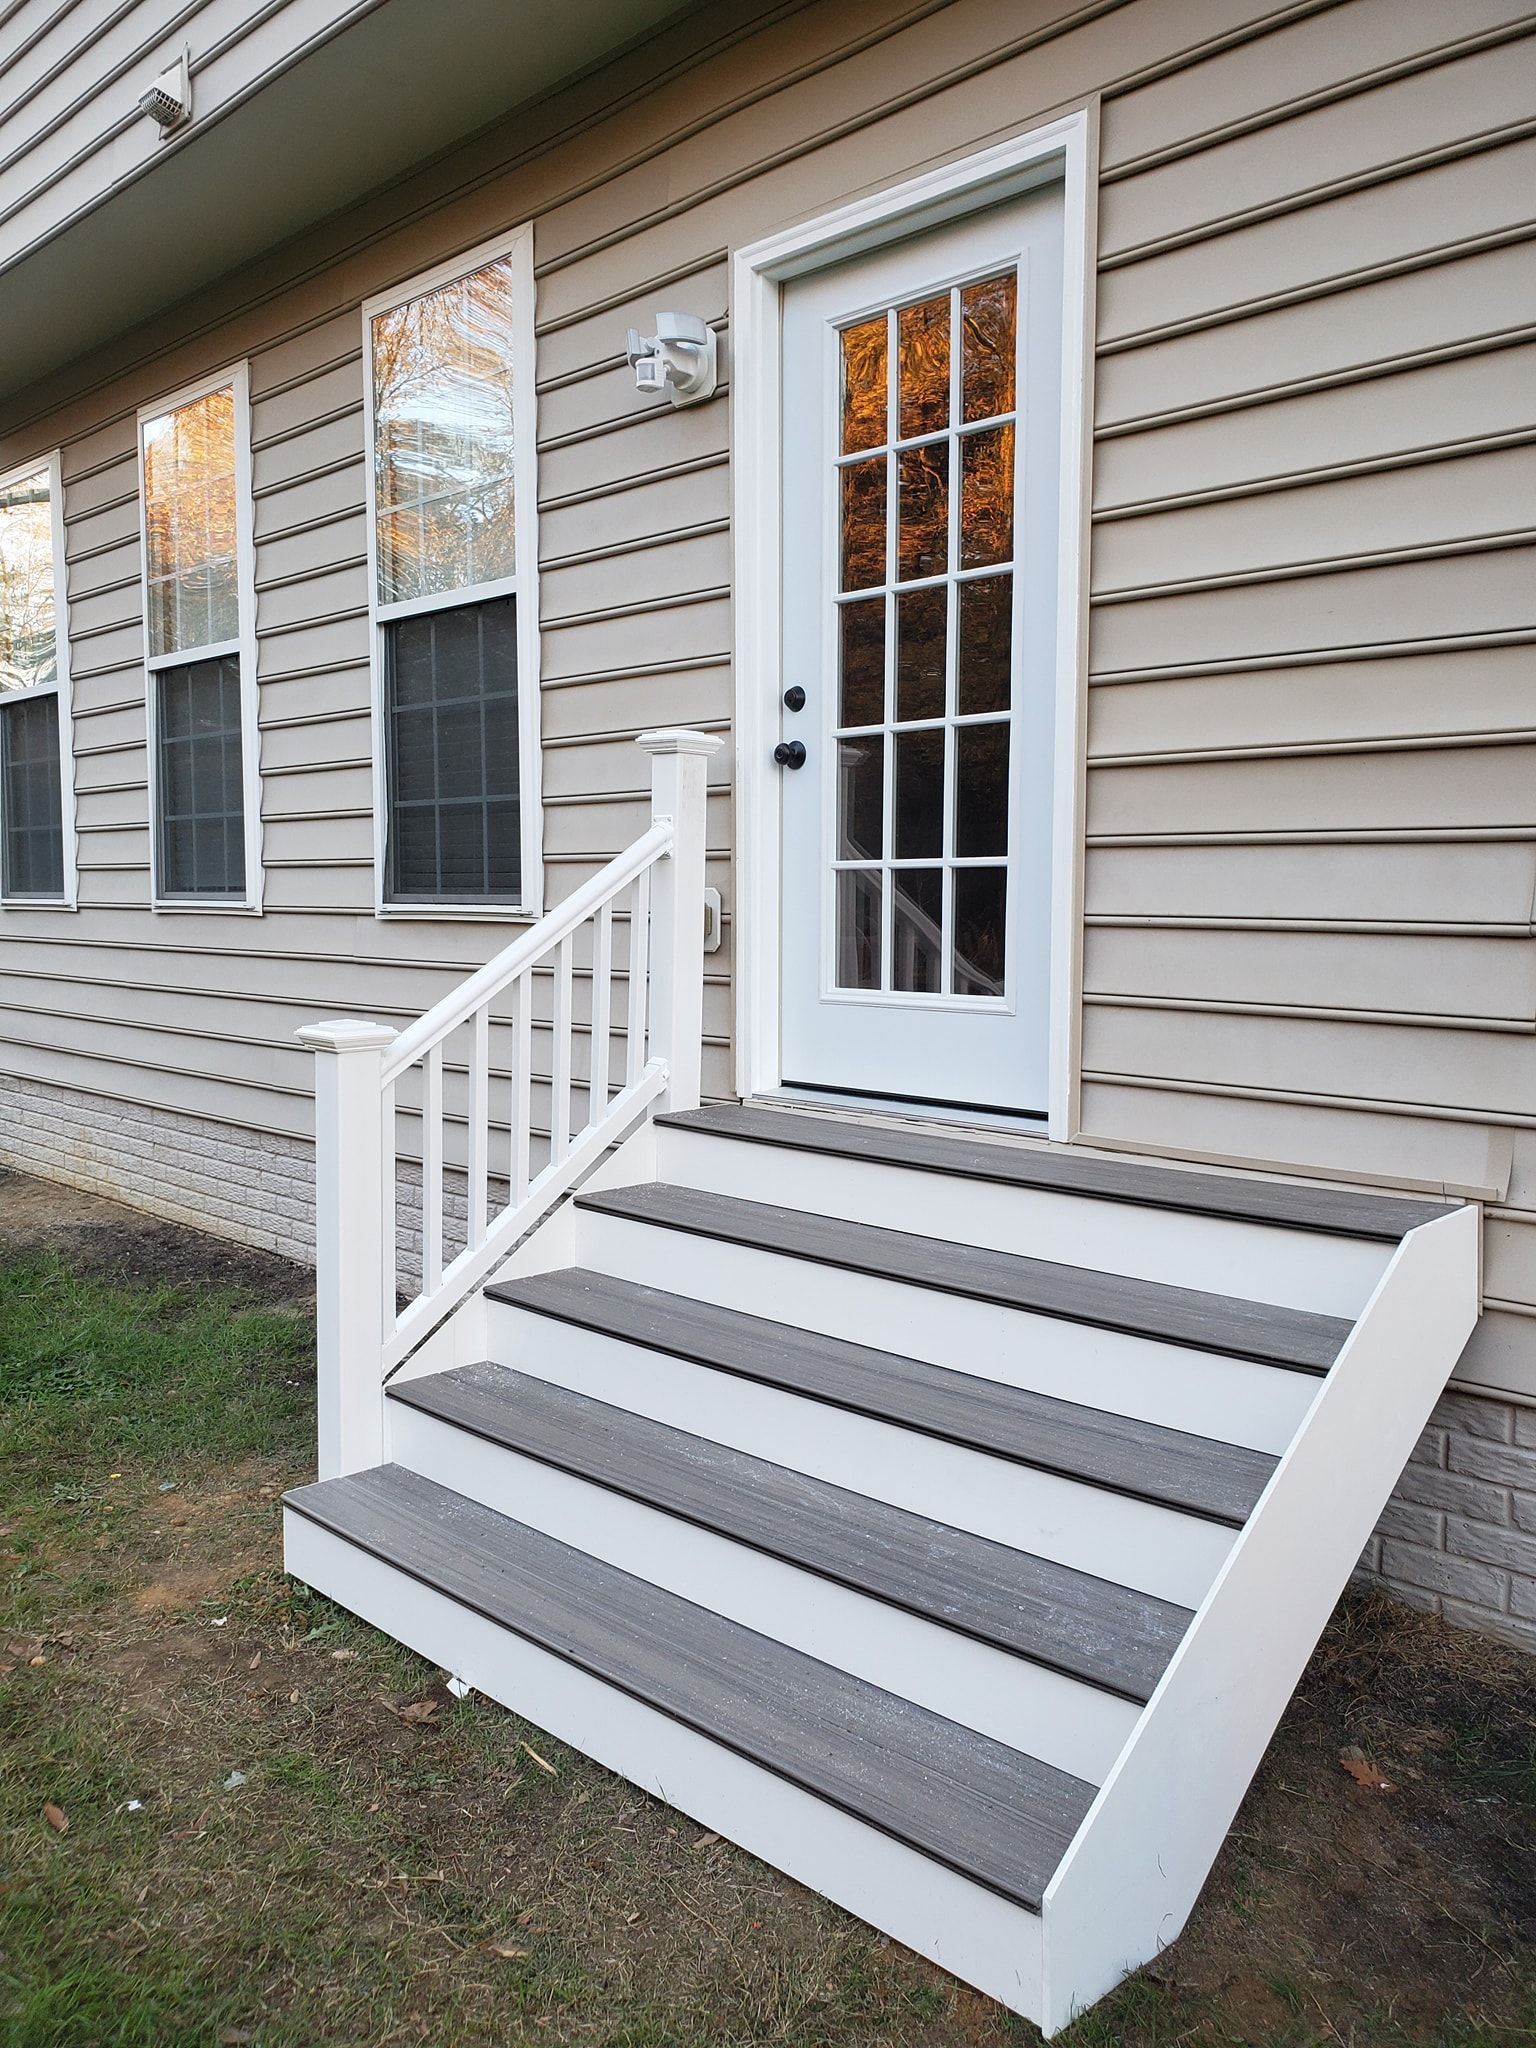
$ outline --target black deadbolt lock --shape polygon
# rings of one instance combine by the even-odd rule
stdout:
[[[801,741],[782,741],[774,748],[774,760],[781,766],[797,770],[804,764],[806,757],[806,748]]]
[[[806,693],[803,687],[797,684],[790,687],[784,694],[783,703],[791,712],[798,712],[803,709],[806,701]]]

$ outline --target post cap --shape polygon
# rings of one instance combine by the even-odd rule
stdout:
[[[398,1035],[395,1028],[368,1020],[344,1018],[328,1020],[303,1027],[295,1034],[299,1042],[318,1052],[343,1053],[372,1049],[383,1049],[393,1044]]]
[[[636,744],[644,751],[652,756],[672,754],[692,754],[707,758],[715,754],[724,743],[721,737],[689,729],[669,728],[648,731],[637,737]]]

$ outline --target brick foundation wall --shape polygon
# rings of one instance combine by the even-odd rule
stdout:
[[[1439,1613],[1448,1621],[1536,1649],[1536,1409],[1494,1399],[1448,1393],[1437,1406],[1366,1551],[1359,1576],[1389,1588],[1398,1598]]]
[[[311,1264],[314,1256],[313,1152],[309,1143],[0,1075],[0,1163],[114,1197],[143,1210]],[[1361,1561],[1357,1577],[1454,1623],[1536,1649],[1536,1408],[1457,1393],[1442,1398]],[[409,1288],[418,1272],[420,1177],[404,1167],[400,1186],[399,1272]],[[465,1217],[463,1190],[445,1187],[445,1238],[448,1255],[462,1242]]]
[[[0,1164],[120,1199],[129,1206],[309,1264],[314,1262],[314,1167],[312,1144],[177,1112],[159,1110],[0,1074]]]

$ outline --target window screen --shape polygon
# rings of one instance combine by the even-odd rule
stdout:
[[[241,731],[241,689],[238,657],[226,656],[159,670],[154,680],[157,694],[159,853],[161,895],[244,898],[246,886]]]
[[[44,694],[6,703],[0,698],[0,888],[6,896],[56,898],[65,893],[59,711],[57,694]]]
[[[516,598],[507,596],[464,607],[413,613],[385,625],[388,808],[387,879],[393,902],[518,902],[521,890]]]

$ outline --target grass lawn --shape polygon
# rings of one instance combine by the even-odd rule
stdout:
[[[798,1887],[487,1702],[450,1700],[436,1671],[282,1575],[278,1496],[312,1469],[312,1328],[305,1275],[60,1189],[0,1175],[0,2048],[176,2048],[589,2043],[605,2048],[894,2043],[939,2048],[1035,2041],[1035,2032]],[[1532,1661],[1383,1602],[1352,1598],[1341,1607],[1274,1743],[1184,1939],[1061,2038],[1071,2048],[1185,2044],[1427,2043],[1492,2048],[1536,2039],[1536,1675]],[[1367,1791],[1339,1763],[1349,1744],[1378,1764],[1395,1789]]]

